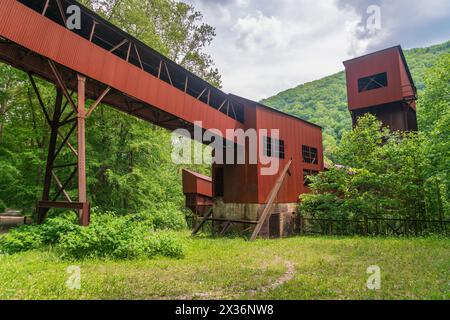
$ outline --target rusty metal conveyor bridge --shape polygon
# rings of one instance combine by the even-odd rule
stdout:
[[[65,208],[78,210],[81,225],[89,224],[89,205],[86,194],[85,149],[85,122],[100,103],[105,104],[132,115],[170,130],[181,128],[193,130],[194,121],[202,120],[204,130],[215,128],[224,133],[226,129],[245,129],[244,107],[234,99],[124,32],[73,0],[0,0],[0,60],[26,72],[36,93],[38,101],[51,128],[51,132],[45,176],[43,196],[38,206],[38,221],[43,222],[50,208]],[[35,76],[55,84],[56,96],[53,112],[45,105],[35,81]],[[67,8],[74,4],[81,8],[81,30],[69,30],[66,26]],[[78,178],[78,199],[74,202],[65,190],[74,178]],[[75,160],[68,164],[57,163],[63,148],[69,148]],[[72,173],[63,180],[58,175],[58,169],[73,167]],[[73,146],[69,141],[73,134],[77,134],[77,145]],[[52,195],[51,188],[55,183],[56,193]]]

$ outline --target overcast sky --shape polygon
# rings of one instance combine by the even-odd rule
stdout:
[[[208,51],[212,56],[223,77],[223,87],[224,91],[257,100],[269,97],[281,91],[334,73],[343,69],[342,61],[361,54],[399,44],[406,48],[422,47],[450,40],[450,0],[261,0],[183,0],[192,4],[204,14],[205,21],[216,28],[217,36]],[[379,6],[381,15],[378,21],[375,11],[366,12],[373,5]],[[370,28],[366,28],[369,20]]]

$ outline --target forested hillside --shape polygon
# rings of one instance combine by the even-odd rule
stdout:
[[[267,99],[263,100],[262,103],[280,110],[297,116],[320,125],[324,128],[324,137],[327,157],[330,157],[343,135],[344,131],[351,129],[351,118],[347,109],[346,83],[344,71],[316,81],[300,85],[298,87],[287,90]],[[444,53],[450,53],[450,41],[442,44],[426,48],[415,49],[404,51],[414,79],[419,92],[424,89],[424,76],[427,69],[434,65],[435,61]]]

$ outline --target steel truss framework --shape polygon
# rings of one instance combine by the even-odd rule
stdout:
[[[56,96],[52,114],[44,102],[32,73],[28,71],[28,76],[44,115],[50,128],[50,135],[42,198],[37,207],[37,222],[42,223],[45,219],[49,210],[53,208],[72,209],[76,211],[78,215],[79,223],[84,226],[88,226],[90,219],[90,205],[87,200],[86,185],[85,127],[85,121],[112,89],[107,87],[90,107],[86,110],[86,77],[77,74],[77,80],[76,101],[74,97],[74,91],[70,92],[58,68],[53,61],[48,60],[48,64],[56,81]],[[61,156],[64,148],[67,148],[76,160],[68,163],[58,164],[58,160]],[[77,177],[78,200],[73,201],[66,189]],[[59,169],[71,169],[69,175],[64,180],[60,179]],[[70,143],[70,138],[76,134],[77,148]],[[51,196],[51,191],[53,184],[56,188],[56,193]],[[60,200],[61,196],[65,200]],[[67,126],[69,129],[64,130]]]
[[[238,102],[203,80],[185,70],[180,69],[176,64],[147,47],[129,35],[124,33],[96,17],[92,16],[82,8],[82,20],[88,27],[72,31],[100,46],[119,57],[175,87],[179,89],[234,119],[243,122],[244,118],[243,106]],[[67,19],[66,10],[69,5],[77,3],[72,0],[41,0],[30,3],[30,0],[18,0],[37,11],[43,16],[47,17],[58,23],[67,27]]]

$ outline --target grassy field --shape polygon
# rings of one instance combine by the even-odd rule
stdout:
[[[179,235],[186,238],[186,257],[179,260],[163,258],[134,261],[63,261],[52,250],[36,251],[9,256],[0,256],[0,299],[450,299],[450,239],[393,239],[302,237],[270,241],[261,240],[251,243],[241,239],[231,239],[189,238],[186,232]],[[381,290],[372,291],[367,289],[366,282],[369,275],[365,272],[371,264],[381,267]],[[69,290],[65,284],[69,276],[67,269],[71,264],[81,267],[81,290]]]

